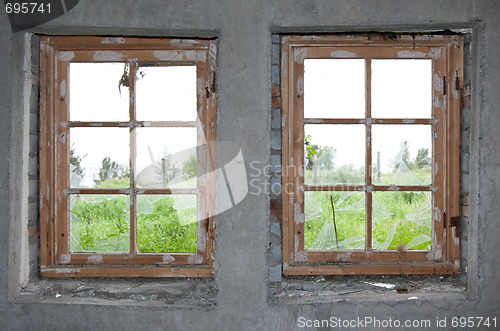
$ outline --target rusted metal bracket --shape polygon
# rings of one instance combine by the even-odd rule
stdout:
[[[450,227],[459,227],[460,225],[460,217],[458,216],[454,216],[456,217],[451,217],[450,222],[449,228]]]
[[[450,220],[448,227],[456,227],[460,226],[460,220],[461,220],[460,216],[453,216],[455,217],[451,217]],[[447,220],[447,215],[445,211],[443,214],[443,219],[446,220]],[[444,229],[446,226],[446,222],[444,222],[443,225]]]
[[[456,75],[455,85],[455,89],[458,91],[460,91],[460,79],[458,75],[458,70],[456,73],[457,77]]]
[[[461,220],[460,216],[453,216],[455,217],[451,217],[448,224],[448,227],[454,227],[455,229],[455,236],[458,237],[460,236],[460,224]],[[446,228],[446,224],[447,216],[445,211],[443,214],[444,221],[443,224],[444,228]]]

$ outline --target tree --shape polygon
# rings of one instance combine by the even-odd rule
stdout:
[[[166,188],[168,183],[175,178],[178,174],[180,170],[175,165],[171,155],[167,153],[169,152],[165,152],[161,158],[161,160],[155,164],[156,173],[161,181],[164,188]]]
[[[311,139],[313,138],[309,135],[307,135],[304,140],[304,143],[306,155],[306,164],[304,165],[306,169],[312,169],[313,165],[313,161],[319,147],[320,146],[311,144]]]
[[[409,143],[406,140],[402,142],[401,143],[400,149],[393,161],[394,166],[393,171],[397,171],[402,161],[406,164],[408,168],[412,168],[414,166],[413,165],[410,161]]]
[[[98,184],[109,179],[115,178],[116,179],[126,178],[130,176],[129,170],[125,167],[120,165],[116,162],[111,160],[110,157],[105,157],[101,163],[101,167],[98,174],[98,179],[94,179],[94,183]]]
[[[421,168],[429,166],[431,166],[431,160],[429,156],[429,153],[428,148],[422,148],[420,149],[419,149],[416,157],[415,158],[414,163],[417,168]]]
[[[196,176],[197,172],[197,160],[196,156],[194,154],[190,155],[189,159],[183,162],[182,171],[184,179],[185,178],[192,178]]]
[[[73,147],[72,148],[71,146],[69,155],[70,161],[70,180],[71,186],[75,187],[79,187],[81,184],[84,178],[84,168],[81,167],[81,163],[83,160],[87,155],[85,155],[81,157],[77,155]]]
[[[325,168],[323,169],[329,170],[333,169],[334,165],[334,159],[336,152],[336,150],[332,147],[328,146],[324,146],[319,148],[317,164],[320,168]]]
[[[312,136],[306,136],[304,141],[306,156],[305,165],[304,165],[306,169],[313,169],[315,165],[331,170],[334,165],[333,161],[336,151],[333,147],[327,146],[323,146],[311,143]]]
[[[73,167],[74,165],[74,170],[72,170],[75,174],[83,178],[84,176],[84,168],[81,167],[81,161],[87,156],[85,155],[82,157],[78,156],[75,151],[73,147],[71,148],[70,149],[70,163]]]

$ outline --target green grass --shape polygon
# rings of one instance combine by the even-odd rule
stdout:
[[[431,224],[431,211],[428,193],[424,192],[373,192],[373,215],[372,220],[373,226],[372,237],[374,249],[387,249],[392,250],[405,247],[414,250],[430,250]],[[332,218],[330,195],[332,196],[334,203],[339,245],[339,249],[364,249],[365,239],[365,207],[364,192],[306,192],[305,201],[305,243],[306,249],[337,249],[335,234]]]
[[[71,251],[78,252],[129,252],[129,198],[125,196],[84,195],[86,196],[71,196],[71,219],[70,230],[71,236],[70,245]]]
[[[71,237],[70,246],[72,252],[129,252],[129,196],[112,195],[81,195],[71,197],[71,223],[70,227]],[[138,205],[145,205],[137,217],[137,244],[139,252],[196,252],[196,208],[184,208],[176,211],[173,198],[166,196],[138,196]]]
[[[186,208],[178,210],[174,209],[174,200],[170,197],[161,197],[152,203],[154,209],[149,213],[142,213],[137,216],[137,244],[139,252],[143,253],[148,252],[196,252],[196,208]],[[140,205],[142,199],[144,203],[150,202],[157,197],[141,197],[137,198]]]
[[[397,249],[400,247],[407,247],[413,250],[426,250],[430,249],[431,228],[431,208],[430,193],[424,192],[374,192],[373,199],[379,203],[391,213],[389,217],[378,221],[373,228],[373,235],[374,249],[377,243],[387,243],[383,246],[389,246],[385,249]]]

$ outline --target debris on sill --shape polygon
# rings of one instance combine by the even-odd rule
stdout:
[[[211,307],[215,305],[216,289],[214,283],[209,281],[199,280],[195,282],[188,280],[166,280],[156,281],[146,280],[142,281],[118,279],[116,280],[104,280],[86,279],[85,281],[79,280],[42,280],[36,283],[29,283],[21,292],[21,296],[34,296],[41,299],[48,298],[52,298],[91,302],[108,301],[146,301],[157,302],[163,304],[185,305],[203,307]]]
[[[411,300],[415,300],[420,297],[415,294],[433,292],[437,293],[442,292],[463,292],[467,289],[465,281],[456,276],[442,276],[438,277],[414,275],[402,277],[384,275],[386,276],[336,276],[292,278],[282,282],[280,287],[274,292],[274,298],[278,300],[298,298],[304,302],[317,303],[335,301],[345,301],[357,297],[365,295],[391,294],[395,295],[402,294],[403,299]],[[409,294],[413,295],[408,298],[405,297]]]
[[[362,283],[368,284],[373,286],[380,287],[392,290],[393,289],[395,288],[395,285],[391,284],[383,283],[379,283],[367,282],[363,281]]]

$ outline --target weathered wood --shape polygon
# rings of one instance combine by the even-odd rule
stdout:
[[[462,60],[461,38],[457,36],[400,36],[388,38],[387,36],[367,34],[354,36],[337,35],[311,36],[282,36],[282,68],[281,87],[283,122],[283,187],[287,188],[283,193],[283,238],[284,273],[292,275],[351,273],[384,273],[385,262],[403,261],[410,264],[404,267],[410,273],[456,273],[459,250],[458,239],[453,235],[457,230],[446,227],[449,217],[458,215],[459,151],[459,109],[460,93],[451,88],[460,89]],[[321,124],[365,124],[366,130],[365,184],[361,185],[304,185],[303,177],[304,143],[304,124],[312,125]],[[304,60],[312,58],[322,59],[335,58],[365,59],[365,80],[366,118],[304,118],[303,92]],[[304,191],[356,191],[365,192],[366,216],[365,251],[338,250],[313,251],[304,249]],[[431,118],[371,118],[371,58],[382,59],[431,59],[433,63],[433,106]],[[432,185],[373,185],[372,170],[371,128],[373,124],[382,125],[429,125],[433,130]],[[372,192],[388,192],[393,191],[433,192],[432,247],[430,251],[410,251],[406,250],[380,251],[372,250]],[[363,264],[355,267],[323,266],[324,263],[354,262]],[[398,266],[388,266],[389,273],[400,273]],[[439,88],[438,83],[445,81],[448,79],[444,90]],[[442,213],[447,211],[449,216],[443,217]],[[436,260],[442,264],[436,268]],[[434,261],[431,268],[428,261]]]
[[[84,37],[44,37],[41,42],[42,54],[41,58],[42,88],[40,120],[42,131],[40,152],[41,182],[48,185],[40,185],[41,201],[41,216],[47,220],[41,226],[41,255],[42,275],[50,277],[207,277],[213,276],[213,219],[215,212],[215,143],[207,144],[216,140],[216,63],[217,45],[215,40],[208,40]],[[197,161],[208,179],[194,188],[139,188],[134,180],[137,173],[136,160],[136,129],[150,127],[196,127],[198,132],[198,145],[207,145],[206,159]],[[130,184],[128,188],[103,189],[93,188],[69,188],[69,130],[73,127],[122,127],[130,129]],[[130,88],[129,119],[122,122],[80,122],[69,121],[69,95],[64,95],[69,89],[69,64],[79,62],[121,62],[130,64]],[[182,194],[195,194],[198,198],[197,246],[196,253],[155,253],[137,254],[137,196],[153,194],[159,195]],[[114,253],[76,253],[70,251],[69,242],[70,235],[69,198],[73,194],[129,195],[130,199],[130,250],[128,254]],[[197,100],[200,117],[195,121],[137,121],[135,100],[136,84],[136,73],[138,65],[195,65],[197,69]],[[206,88],[210,88],[210,93],[206,96]],[[142,268],[132,268],[138,264]],[[79,272],[66,272],[71,269]],[[66,88],[61,88],[62,82]]]

